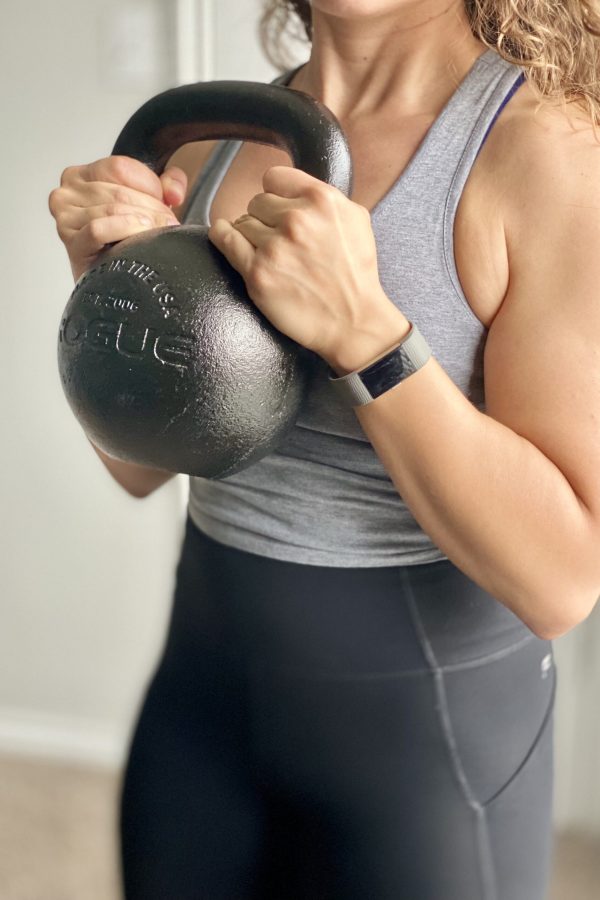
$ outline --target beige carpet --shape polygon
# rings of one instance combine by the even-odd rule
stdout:
[[[117,797],[118,782],[116,776],[105,772],[5,756],[0,759],[0,900],[122,900],[118,877],[116,835]],[[562,835],[556,842],[553,888],[550,900],[598,900],[600,896],[600,847],[572,835]]]

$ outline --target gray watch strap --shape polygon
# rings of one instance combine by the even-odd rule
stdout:
[[[340,377],[329,376],[329,380],[338,394],[348,405],[355,406],[365,405],[404,380],[424,365],[431,356],[431,349],[415,324],[411,322],[411,329],[401,344],[367,367]]]

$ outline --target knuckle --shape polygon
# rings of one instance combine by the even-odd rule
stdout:
[[[141,221],[140,216],[132,213],[128,213],[123,216],[124,220],[128,226],[137,231],[141,231],[145,227],[149,227]]]
[[[283,229],[286,236],[293,240],[300,240],[306,232],[307,224],[307,216],[305,211],[301,209],[293,209],[286,212],[283,218]]]
[[[267,268],[261,260],[259,260],[253,263],[248,274],[247,279],[248,285],[255,294],[260,295],[269,285],[270,276]]]
[[[257,208],[259,203],[268,195],[268,192],[264,192],[256,195],[251,198],[247,205],[247,213],[251,215],[257,215],[259,218],[259,212]]]
[[[234,247],[236,238],[235,233],[229,229],[220,236],[220,240],[225,247]]]
[[[105,208],[105,213],[107,217],[124,217],[128,219],[135,219],[135,216],[133,215],[131,206],[116,202],[111,202]]]
[[[52,215],[56,216],[61,206],[61,201],[63,194],[61,188],[56,188],[51,191],[49,195],[48,202],[49,209]]]
[[[113,178],[125,184],[131,176],[132,166],[136,162],[129,157],[116,155],[109,158],[107,164],[108,170]]]
[[[97,218],[89,222],[87,227],[91,239],[96,243],[103,243],[104,228],[103,219]]]
[[[338,199],[338,192],[330,185],[323,183],[313,186],[309,189],[311,198],[318,208],[328,211],[332,210],[336,206]]]
[[[282,250],[280,244],[276,239],[273,239],[261,249],[261,257],[257,263],[262,269],[266,270],[271,267],[276,268],[280,266],[282,262]]]
[[[120,186],[116,186],[114,190],[113,200],[114,204],[118,205],[119,204],[129,206],[131,205],[131,199],[129,191],[124,187]]]
[[[60,183],[61,187],[68,183],[73,177],[76,171],[80,168],[76,166],[70,166],[65,168],[61,174]]]

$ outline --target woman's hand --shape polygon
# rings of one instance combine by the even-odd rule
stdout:
[[[209,238],[243,277],[251,299],[276,328],[300,344],[320,355],[336,370],[352,371],[384,352],[408,331],[407,320],[385,294],[379,280],[376,247],[368,210],[347,198],[341,191],[298,169],[287,166],[272,166],[263,175],[264,193],[258,194],[250,201],[247,213],[233,223],[218,218],[209,230]]]
[[[159,177],[149,167],[137,160],[126,156],[111,156],[86,165],[68,167],[62,174],[60,186],[49,194],[49,209],[55,219],[58,233],[66,248],[75,280],[92,265],[104,246],[124,239],[139,232],[163,226],[180,224],[169,207],[179,205],[184,199],[187,186],[187,175],[177,167],[171,167]]]

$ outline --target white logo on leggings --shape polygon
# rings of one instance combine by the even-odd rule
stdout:
[[[547,654],[541,661],[541,666],[542,678],[547,678],[548,673],[552,666],[552,658],[551,654]]]

